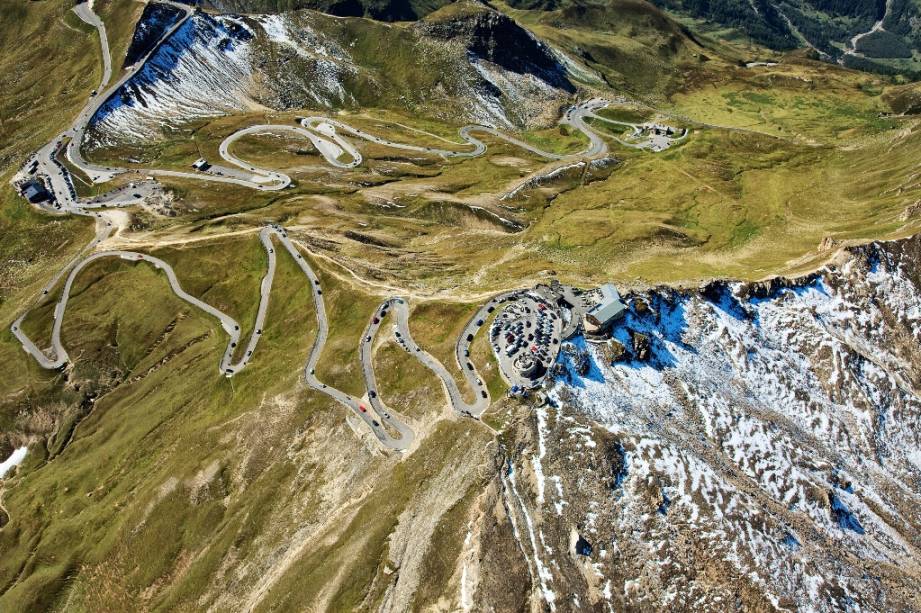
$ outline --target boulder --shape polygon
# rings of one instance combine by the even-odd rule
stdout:
[[[649,359],[651,346],[649,337],[642,333],[632,330],[630,332],[633,346],[632,349],[634,359],[641,361],[645,361]]]

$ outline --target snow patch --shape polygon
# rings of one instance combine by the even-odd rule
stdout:
[[[0,463],[0,478],[2,478],[14,467],[19,465],[23,461],[27,454],[27,448],[25,445],[14,450],[8,458]]]

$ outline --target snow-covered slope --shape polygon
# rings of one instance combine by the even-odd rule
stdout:
[[[506,127],[553,120],[560,100],[572,91],[564,70],[549,52],[520,28],[520,36],[533,43],[490,58],[468,50],[470,33],[439,32],[425,27],[394,28],[380,24],[335,19],[309,10],[276,15],[212,16],[197,12],[158,49],[142,70],[100,109],[93,121],[93,141],[105,145],[124,140],[147,139],[159,135],[163,128],[175,128],[189,121],[253,108],[292,109],[321,109],[394,104],[407,111],[426,109],[433,115]],[[377,39],[387,35],[392,54],[372,45],[355,51],[357,34]],[[149,30],[158,24],[140,24],[139,29]]]
[[[155,53],[140,71],[121,88],[99,111],[94,119],[94,134],[104,142],[120,138],[144,138],[156,133],[162,126],[174,127],[192,119],[217,115],[251,106],[251,44],[254,34],[243,22],[231,17],[213,17],[198,13],[185,22]]]
[[[334,40],[311,27],[307,19],[290,16],[268,15],[256,18],[267,40],[272,43],[282,59],[269,74],[266,64],[257,61],[256,73],[260,76],[267,104],[275,108],[314,106],[324,108],[342,106],[355,103],[355,99],[345,88],[344,81],[357,72],[354,62],[345,49]]]
[[[921,606],[921,298],[921,239],[854,249],[834,265],[807,279],[751,285],[715,283],[698,292],[657,291],[631,297],[631,311],[614,333],[619,344],[588,344],[580,338],[561,357],[563,371],[550,391],[551,405],[537,409],[533,440],[520,441],[514,467],[526,475],[505,496],[511,509],[522,492],[537,536],[535,547],[522,537],[522,552],[551,573],[535,585],[535,598],[547,600],[548,589],[570,609],[577,599],[618,610],[625,605],[683,609],[918,610]],[[588,374],[578,375],[574,358],[582,350],[591,357]],[[588,557],[575,553],[576,535],[593,547]]]

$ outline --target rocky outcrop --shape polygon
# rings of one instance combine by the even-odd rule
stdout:
[[[452,9],[449,15],[439,18],[433,18],[420,23],[419,28],[425,35],[433,38],[458,42],[463,45],[474,59],[487,61],[505,70],[521,75],[528,74],[538,78],[553,87],[570,93],[576,90],[568,78],[565,70],[548,47],[506,15],[481,5],[472,3],[461,3],[462,9]]]
[[[921,605],[915,588],[921,580],[921,455],[921,273],[921,236],[907,240],[850,248],[826,268],[804,277],[752,283],[715,281],[697,290],[656,289],[627,296],[631,310],[615,328],[613,342],[588,345],[578,338],[561,353],[562,370],[549,393],[550,405],[535,407],[529,430],[509,436],[509,452],[539,547],[524,550],[547,572],[531,600],[562,610],[596,607],[689,610],[917,610]],[[578,537],[592,545],[589,555],[573,553]],[[586,354],[591,364],[586,370],[568,356]],[[614,359],[613,346],[625,348],[619,360]]]
[[[241,110],[252,104],[250,94],[250,42],[255,34],[241,22],[231,18],[197,14],[189,19],[162,44],[139,72],[122,86],[99,110],[92,120],[93,136],[96,141],[106,142],[120,138],[145,138],[162,126],[176,127],[193,119]]]
[[[311,11],[284,14],[214,15],[197,12],[160,45],[144,66],[103,105],[92,120],[89,146],[112,146],[155,137],[164,130],[177,130],[193,121],[251,109],[325,109],[394,105],[402,111],[419,111],[437,118],[506,127],[550,124],[557,119],[559,107],[575,89],[550,49],[505,15],[481,5],[464,3],[452,6],[411,27],[392,28],[366,21],[337,20]],[[148,8],[137,29],[129,59],[143,57],[172,23],[170,9]],[[355,47],[355,36],[385,40],[395,53],[382,55],[375,48]],[[406,58],[421,54],[427,61],[406,66]]]
[[[174,6],[156,2],[151,2],[145,6],[141,16],[137,24],[123,64],[125,66],[131,66],[148,54],[162,37],[178,20],[182,15],[182,11]]]

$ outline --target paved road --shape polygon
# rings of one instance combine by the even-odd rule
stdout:
[[[490,405],[491,399],[485,385],[468,356],[472,340],[498,305],[524,292],[520,290],[500,294],[481,306],[465,327],[455,347],[458,364],[474,394],[473,402],[466,402],[453,376],[439,360],[419,347],[410,334],[408,303],[401,297],[389,298],[376,310],[364,332],[359,349],[363,377],[368,395],[367,402],[324,383],[316,377],[316,368],[329,334],[329,325],[319,278],[280,226],[266,226],[259,235],[268,257],[268,267],[260,286],[260,299],[251,335],[238,360],[233,361],[241,340],[240,324],[226,313],[185,291],[171,266],[160,258],[137,252],[121,250],[107,250],[84,255],[110,235],[113,224],[98,216],[96,236],[71,263],[59,272],[43,289],[36,303],[46,296],[68,272],[59,300],[55,305],[50,349],[40,350],[22,329],[22,323],[29,311],[22,314],[10,328],[23,347],[44,369],[59,369],[69,362],[69,356],[61,339],[61,331],[73,284],[80,273],[93,262],[106,258],[118,258],[132,262],[146,262],[165,273],[171,289],[176,296],[218,320],[229,339],[218,368],[228,379],[243,370],[252,359],[264,329],[277,263],[273,239],[288,251],[306,277],[313,296],[318,326],[316,336],[305,365],[305,381],[308,386],[329,396],[350,409],[365,422],[382,445],[395,450],[405,450],[411,446],[415,434],[380,399],[372,362],[373,342],[385,319],[392,314],[395,318],[395,336],[406,351],[434,373],[441,382],[453,410],[460,414],[479,418]],[[370,405],[377,417],[367,411]],[[397,433],[396,437],[390,434],[388,427]]]
[[[560,348],[562,321],[560,312],[552,301],[535,292],[529,292],[522,295],[517,296],[515,302],[504,308],[494,320],[490,330],[490,342],[501,372],[509,387],[532,388],[542,383],[555,362]],[[520,371],[515,361],[529,357],[536,366],[536,370],[525,375]]]
[[[82,20],[86,23],[96,28],[100,35],[100,40],[103,63],[103,76],[99,88],[100,91],[106,86],[111,79],[112,73],[112,67],[111,56],[104,22],[93,11],[88,2],[76,5],[73,8],[74,13]]]
[[[409,312],[406,300],[399,297],[389,299],[383,304],[376,318],[383,320],[383,315],[392,312],[396,320],[394,334],[402,347],[431,371],[441,382],[452,409],[459,414],[478,418],[490,405],[489,393],[475,369],[467,369],[461,367],[468,385],[473,390],[475,397],[473,404],[466,402],[453,376],[439,360],[421,348],[413,339],[409,326]],[[371,335],[363,337],[363,343],[370,345],[380,324],[374,324]],[[364,369],[371,372],[373,381],[373,371],[369,360],[363,360]],[[457,342],[461,343],[466,334],[462,334]],[[482,307],[484,311],[492,301]]]
[[[150,50],[147,54],[126,71],[119,80],[103,91],[111,76],[111,57],[104,23],[92,10],[87,3],[77,5],[74,9],[77,15],[86,22],[96,27],[102,42],[104,63],[108,68],[99,89],[99,94],[90,99],[66,135],[71,138],[66,153],[68,160],[87,174],[93,182],[100,183],[108,181],[126,170],[98,165],[89,162],[82,157],[81,149],[86,128],[101,107],[118,92],[121,87],[138,73],[146,63],[159,49],[186,21],[192,14],[192,8],[184,4],[167,0],[160,0],[184,12],[177,21]]]
[[[219,371],[229,378],[243,370],[252,358],[264,328],[277,263],[273,237],[291,254],[307,278],[314,298],[318,325],[318,331],[305,367],[305,380],[308,386],[329,396],[351,409],[364,420],[383,446],[398,450],[406,450],[415,438],[412,430],[400,421],[388,410],[381,408],[379,403],[372,403],[381,421],[374,419],[368,412],[364,402],[317,379],[315,369],[328,337],[328,323],[319,280],[313,270],[287,237],[287,232],[279,226],[268,226],[261,231],[260,238],[268,256],[268,267],[260,287],[260,299],[252,332],[240,358],[234,363],[233,358],[241,339],[240,325],[231,316],[185,291],[171,266],[160,258],[137,252],[118,250],[102,251],[81,257],[108,235],[111,225],[103,221],[95,239],[85,248],[73,263],[63,270],[43,288],[41,296],[47,295],[65,273],[69,270],[61,295],[55,306],[50,350],[41,351],[22,329],[22,322],[29,311],[24,312],[12,325],[11,329],[24,348],[44,369],[59,369],[69,362],[69,356],[61,340],[61,331],[67,306],[75,279],[90,264],[103,258],[119,258],[133,262],[146,262],[165,273],[171,289],[177,297],[217,319],[230,338],[219,364]],[[370,389],[376,389],[370,364],[370,359],[366,354],[366,381]],[[382,422],[399,433],[399,437],[392,437],[383,426]]]
[[[361,139],[391,148],[438,155],[448,158],[475,158],[485,153],[487,146],[483,141],[472,135],[476,133],[484,133],[505,141],[547,159],[558,160],[599,156],[607,152],[607,144],[584,120],[596,110],[608,104],[604,99],[596,98],[571,107],[560,121],[560,125],[569,125],[584,133],[589,140],[589,145],[582,152],[570,154],[559,154],[542,150],[522,140],[488,126],[478,125],[469,125],[461,127],[458,133],[463,142],[458,146],[471,145],[474,149],[466,151],[421,146],[391,141],[374,135],[335,119],[315,116],[301,119],[302,128],[320,133],[335,140],[338,149],[343,150],[351,156],[353,161],[344,165],[338,160],[338,156],[330,155],[318,147],[328,163],[341,167],[356,167],[362,162],[361,154],[338,134],[339,130]]]
[[[603,155],[607,150],[606,141],[586,123],[585,119],[594,116],[594,112],[608,104],[605,99],[595,98],[571,107],[560,120],[560,125],[569,125],[586,135],[590,143],[582,152],[564,155],[542,150],[520,139],[484,125],[467,125],[459,129],[460,146],[472,146],[467,151],[421,146],[386,140],[332,118],[315,116],[302,119],[300,127],[283,125],[263,124],[248,127],[231,134],[221,143],[219,151],[222,158],[241,170],[214,167],[209,171],[190,171],[140,168],[134,170],[148,175],[234,184],[262,191],[272,191],[287,188],[292,179],[283,173],[257,167],[231,154],[230,145],[243,136],[267,131],[292,133],[307,138],[330,165],[344,169],[358,167],[363,161],[361,153],[341,133],[396,149],[439,155],[448,158],[469,158],[483,155],[487,145],[473,134],[488,134],[542,157],[552,160],[588,158]],[[89,100],[70,128],[62,133],[35,154],[26,165],[36,162],[41,175],[45,176],[56,201],[55,205],[43,207],[48,211],[78,213],[83,203],[77,198],[70,173],[56,158],[62,148],[71,164],[86,173],[94,183],[108,182],[128,169],[95,164],[83,159],[81,149],[86,130],[101,107],[121,89],[186,21],[192,15],[192,9],[186,5],[163,0],[183,11],[182,15],[145,56],[131,67],[113,84]],[[75,13],[85,22],[97,28],[101,40],[104,68],[100,91],[107,86],[112,77],[112,64],[105,25],[87,4],[83,3],[74,8]],[[127,206],[135,202],[125,201],[114,206]]]
[[[654,135],[650,137],[645,141],[638,143],[632,143],[613,136],[611,138],[621,145],[632,148],[639,149],[651,149],[658,151],[666,149],[687,139],[690,132],[689,128],[685,128],[683,134],[675,137]],[[644,124],[639,124],[620,121],[612,119],[590,112],[584,116],[612,124],[632,128],[635,136],[641,136],[642,132],[644,128]]]
[[[104,103],[119,90],[190,16],[191,8],[171,2],[185,13],[148,54],[103,93],[90,99],[71,127],[41,149],[29,161],[25,167],[36,166],[35,174],[45,177],[56,203],[42,207],[47,211],[89,216],[97,221],[95,238],[42,289],[34,304],[39,304],[66,275],[60,297],[55,306],[50,349],[42,352],[21,328],[28,311],[15,320],[10,328],[25,349],[44,369],[62,368],[70,359],[61,340],[61,329],[75,278],[91,263],[104,258],[117,258],[134,262],[146,262],[163,271],[175,296],[216,318],[230,338],[218,366],[221,373],[231,378],[247,366],[256,349],[264,326],[276,268],[275,240],[290,253],[308,280],[313,297],[319,327],[304,369],[305,384],[335,399],[360,417],[384,446],[402,451],[410,447],[415,435],[379,398],[371,357],[372,342],[387,314],[395,314],[395,334],[406,350],[439,377],[454,411],[479,418],[490,405],[489,392],[469,357],[470,344],[496,306],[524,290],[511,291],[492,298],[473,315],[455,344],[455,357],[475,400],[466,403],[454,378],[440,361],[421,349],[412,338],[408,323],[409,312],[405,299],[395,297],[384,302],[366,328],[360,348],[363,378],[369,395],[367,402],[324,384],[314,374],[330,331],[319,279],[280,226],[266,226],[259,235],[268,256],[268,266],[260,287],[260,299],[252,332],[243,350],[237,349],[242,336],[238,322],[224,312],[184,291],[172,267],[161,259],[138,252],[119,250],[92,252],[114,230],[112,221],[92,208],[104,206],[129,206],[145,198],[147,187],[120,188],[105,196],[80,200],[76,195],[71,175],[57,157],[65,147],[68,160],[97,183],[107,182],[126,170],[96,165],[83,160],[80,150],[87,126]],[[543,151],[523,141],[486,126],[464,126],[458,133],[473,150],[459,151],[423,147],[384,140],[332,119],[320,117],[303,118],[301,126],[257,125],[238,131],[220,143],[220,157],[242,170],[231,175],[220,172],[188,172],[153,169],[139,171],[147,174],[231,183],[261,190],[279,190],[290,185],[290,176],[251,165],[230,153],[232,143],[245,135],[268,131],[291,132],[309,139],[331,165],[349,169],[362,163],[361,154],[339,131],[377,143],[401,149],[439,154],[448,157],[473,157],[485,153],[486,145],[472,134],[487,133],[549,159],[594,156],[606,152],[605,142],[586,125],[583,119],[605,102],[596,99],[571,108],[561,122],[583,131],[591,141],[584,152],[565,156]],[[105,61],[101,89],[112,79],[111,57],[104,24],[86,3],[74,8],[80,18],[98,29]]]
[[[40,351],[21,329],[22,323],[29,312],[49,294],[67,272],[72,270],[86,255],[90,251],[109,236],[113,228],[112,223],[97,215],[95,237],[64,267],[43,287],[30,308],[22,313],[11,325],[11,330],[23,346],[25,350],[33,356],[43,368],[56,368],[66,363],[66,353],[60,343],[59,334],[56,341],[53,333],[52,340],[52,347],[54,358],[49,359],[44,352]],[[58,360],[64,352],[64,360]]]
[[[475,417],[480,417],[490,405],[491,401],[488,390],[484,384],[470,357],[470,347],[477,334],[486,327],[485,323],[490,314],[503,303],[525,293],[528,290],[520,289],[505,292],[495,296],[481,306],[471,317],[463,329],[455,344],[455,359],[469,386],[475,390],[476,396],[472,404],[464,403],[466,412]]]
[[[854,56],[858,55],[857,47],[861,39],[881,31],[885,31],[884,24],[890,13],[892,8],[893,0],[886,0],[883,17],[876,21],[870,30],[856,34],[849,41],[846,47],[845,53],[838,59],[838,63],[843,66],[845,63],[846,56]]]
[[[272,191],[286,188],[292,181],[287,174],[257,167],[231,154],[230,146],[238,139],[246,135],[269,131],[293,133],[308,139],[329,164],[346,170],[358,166],[364,161],[359,151],[340,132],[392,148],[440,155],[447,158],[482,156],[487,146],[473,134],[480,133],[489,134],[547,159],[556,160],[597,156],[606,152],[607,147],[603,139],[586,124],[584,118],[607,103],[601,99],[593,99],[570,108],[560,122],[582,131],[589,139],[589,146],[581,153],[563,155],[544,151],[520,139],[503,133],[489,126],[469,125],[460,128],[459,134],[464,144],[472,146],[472,150],[460,151],[399,143],[380,138],[334,119],[316,116],[304,118],[300,127],[269,124],[262,124],[242,129],[228,136],[221,144],[219,150],[222,158],[245,172],[217,167],[203,172],[140,168],[135,171],[148,175],[234,184],[262,191]],[[56,158],[62,150],[71,164],[85,173],[95,183],[106,183],[129,169],[95,164],[84,159],[81,150],[86,130],[101,107],[121,89],[186,21],[192,15],[192,9],[186,5],[163,0],[183,11],[182,15],[144,57],[127,70],[117,81],[106,88],[112,77],[112,63],[105,25],[85,2],[72,9],[85,22],[97,28],[101,43],[104,66],[103,77],[97,95],[91,97],[71,126],[35,154],[26,165],[37,162],[38,174],[46,177],[48,186],[55,196],[55,204],[43,207],[50,212],[78,213],[84,203],[77,198],[71,174]],[[125,202],[114,206],[127,206],[135,202]]]

